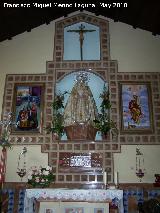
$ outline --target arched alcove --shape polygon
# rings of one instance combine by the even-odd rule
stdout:
[[[94,119],[96,119],[98,115],[101,111],[100,107],[102,102],[102,98],[100,96],[103,92],[104,91],[104,87],[108,89],[108,83],[99,75],[98,74],[88,70],[79,70],[77,71],[73,71],[67,74],[60,79],[58,81],[55,86],[56,95],[60,94],[64,94],[66,90],[68,94],[65,94],[64,99],[64,108],[63,112],[64,118],[64,124],[68,125],[68,124],[65,120],[67,119],[65,110],[68,110],[68,117],[74,116],[73,117],[75,118],[70,118],[69,120],[70,124],[74,125],[78,123],[82,125],[82,123],[89,123],[93,125],[94,127],[93,120],[93,112],[91,111],[96,110]],[[90,93],[87,99],[88,103],[89,101],[93,102],[94,106],[92,109],[91,103],[87,106],[86,107],[87,112],[83,112],[86,114],[84,115],[82,120],[77,120],[76,113],[78,114],[80,112],[73,112],[73,107],[68,106],[68,104],[72,95],[73,91],[73,89],[75,93],[75,88],[77,84],[78,80],[77,79],[79,75],[83,75],[80,77],[85,78],[85,84],[87,91],[87,93]],[[101,133],[98,131],[96,135],[96,140],[101,140]],[[78,105],[78,104],[77,105],[74,109],[75,110],[81,110],[76,108],[80,107]],[[64,140],[66,139],[66,135],[65,135],[61,138]],[[82,92],[84,96],[86,91],[82,91]],[[91,109],[87,109],[87,107],[91,107]],[[68,108],[68,109],[65,108],[69,107]]]
[[[99,75],[96,73],[95,73],[92,71],[80,69],[81,70],[75,71],[71,71],[73,72],[68,73],[61,78],[56,82],[56,89],[55,87],[56,94],[60,93],[64,93],[64,91],[68,91],[70,93],[66,94],[64,101],[64,105],[66,104],[67,100],[72,89],[75,84],[76,80],[76,75],[79,73],[86,73],[88,76],[88,85],[90,88],[97,106],[98,110],[99,110],[101,99],[99,96],[102,92],[105,84],[106,87],[108,87],[108,83]]]

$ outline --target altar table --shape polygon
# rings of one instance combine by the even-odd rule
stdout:
[[[35,201],[39,201],[38,200],[47,202],[51,201],[56,203],[61,202],[68,202],[66,201],[77,203],[83,202],[87,203],[107,203],[112,200],[115,199],[117,200],[118,204],[119,211],[120,213],[124,213],[123,204],[123,190],[119,190],[115,189],[112,190],[108,189],[107,190],[101,189],[66,189],[68,188],[60,189],[40,189],[34,188],[36,189],[26,189],[24,203],[24,213],[32,213],[36,212],[35,207]],[[52,211],[56,213],[60,213],[62,212],[54,211],[56,210]]]

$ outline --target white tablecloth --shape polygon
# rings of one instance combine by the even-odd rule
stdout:
[[[123,204],[123,190],[115,190],[117,189],[112,190],[106,189],[108,190],[100,189],[26,189],[25,195],[24,206],[24,213],[34,213],[34,211],[33,204],[35,199],[40,199],[38,198],[45,199],[53,199],[59,201],[64,201],[71,200],[76,202],[77,201],[83,201],[96,202],[101,201],[99,202],[106,201],[106,203],[108,199],[112,199],[112,200],[116,198],[118,200],[118,204],[120,212],[120,213],[124,213]]]

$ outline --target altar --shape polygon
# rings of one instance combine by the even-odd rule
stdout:
[[[109,203],[113,201],[111,200],[116,200],[118,206],[119,212],[119,213],[123,213],[124,212],[123,205],[123,190],[119,190],[113,189],[115,190],[93,189],[69,189],[65,188],[63,189],[26,189],[24,203],[24,213],[93,213],[109,213]]]

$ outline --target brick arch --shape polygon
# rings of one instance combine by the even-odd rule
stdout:
[[[105,71],[96,71],[92,69],[88,68],[89,69],[85,69],[81,68],[83,69],[78,69],[67,72],[64,71],[58,72],[57,76],[56,80],[57,78],[57,82],[59,82],[60,81],[68,75],[72,73],[77,72],[77,73],[82,71],[95,74],[97,76],[103,80],[105,82],[107,82],[106,78]]]

